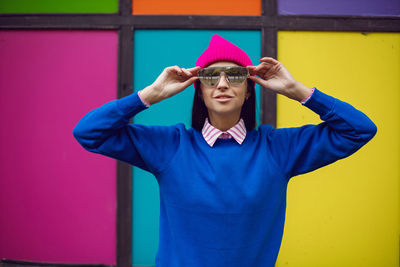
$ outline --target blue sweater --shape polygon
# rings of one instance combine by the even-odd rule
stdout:
[[[285,218],[287,184],[291,177],[311,171],[350,155],[367,143],[375,134],[377,129],[374,123],[364,114],[348,104],[316,90],[305,106],[317,113],[324,122],[317,125],[307,125],[300,127],[275,129],[269,125],[261,125],[256,129],[249,131],[241,146],[234,139],[218,139],[213,148],[208,145],[200,132],[192,128],[186,129],[182,123],[170,126],[148,126],[129,123],[130,118],[146,108],[136,93],[123,98],[111,101],[85,115],[73,129],[73,134],[76,139],[86,150],[126,162],[152,173],[157,180],[160,192],[159,246],[155,261],[157,267],[274,267],[277,258],[283,234]]]

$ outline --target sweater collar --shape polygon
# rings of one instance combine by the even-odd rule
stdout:
[[[235,139],[239,144],[242,144],[246,136],[247,131],[246,130],[245,124],[243,119],[241,118],[238,123],[226,131],[222,131],[216,128],[210,124],[208,118],[206,118],[202,129],[202,133],[203,137],[208,144],[212,147],[218,138],[223,138],[223,136],[229,135]]]

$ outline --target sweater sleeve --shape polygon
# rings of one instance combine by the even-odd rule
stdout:
[[[154,173],[160,172],[168,163],[177,149],[179,141],[179,130],[177,125],[171,126],[149,126],[137,124],[129,124],[129,119],[141,111],[147,108],[140,99],[136,92],[123,98],[111,101],[87,113],[75,126],[72,132],[74,137],[80,144],[84,148],[89,151],[107,156],[141,168],[147,171]]]
[[[275,129],[269,132],[269,143],[273,154],[284,175],[288,178],[309,172],[351,155],[373,138],[377,131],[377,127],[366,115],[349,104],[323,93],[315,88],[313,95],[304,105],[319,115],[323,122],[317,125],[306,125],[299,127]]]

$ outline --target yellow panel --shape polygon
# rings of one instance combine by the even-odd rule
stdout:
[[[278,35],[278,58],[297,80],[309,87],[316,87],[322,91],[349,103],[366,113],[377,125],[378,133],[367,145],[350,157],[311,173],[291,178],[288,188],[286,222],[283,240],[276,267],[308,267],[313,266],[336,267],[399,267],[400,196],[400,33],[394,33],[318,32],[288,32],[280,31]],[[278,95],[277,127],[288,127],[321,122],[317,115],[293,100]]]

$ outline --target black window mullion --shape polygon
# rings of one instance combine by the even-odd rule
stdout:
[[[116,261],[118,267],[128,267],[132,266],[132,184],[132,166],[121,161],[117,161],[117,203],[116,230],[117,234],[116,247]],[[117,77],[118,75],[117,96],[118,99],[129,95],[133,93],[133,26],[122,26],[119,30],[118,59],[118,64]]]
[[[116,263],[117,267],[130,267],[133,265],[132,256],[132,221],[133,223],[132,212],[133,207],[132,198],[133,187],[132,189],[133,168],[130,165],[117,160],[117,202],[116,231],[117,235],[116,246]],[[122,25],[125,21],[129,21],[132,11],[132,0],[119,0],[119,12],[120,20],[118,36],[118,46],[117,97],[118,99],[129,95],[133,93],[133,26],[127,25]]]
[[[262,0],[262,14],[264,23],[261,29],[262,42],[261,47],[262,45],[262,57],[266,56],[276,58],[277,56],[277,0]],[[265,88],[261,88],[261,124],[269,124],[276,127],[276,120],[277,122],[276,113],[276,93],[272,92]]]
[[[269,124],[276,127],[277,119],[277,97],[275,93],[268,89],[262,87],[261,96],[261,124]],[[262,57],[266,56],[270,57],[277,58],[277,31],[276,27],[264,27],[262,30]]]

